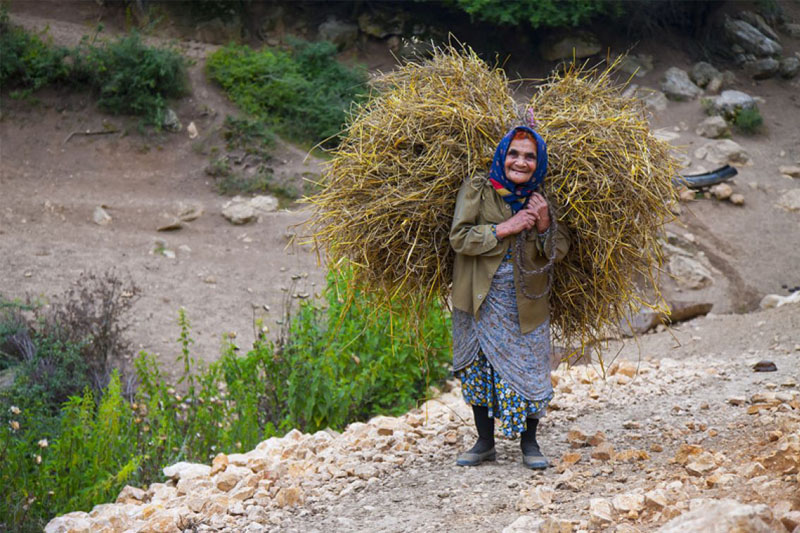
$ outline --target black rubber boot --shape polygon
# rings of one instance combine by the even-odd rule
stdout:
[[[521,435],[521,447],[523,455],[523,465],[532,469],[545,469],[550,465],[541,452],[536,437],[536,431],[540,420],[536,418],[527,418],[527,429]]]
[[[488,416],[488,407],[484,406],[474,406],[473,404],[472,408],[479,437],[475,445],[469,450],[459,455],[457,459],[456,464],[460,466],[475,466],[484,461],[491,461],[496,459],[494,436],[494,419]]]

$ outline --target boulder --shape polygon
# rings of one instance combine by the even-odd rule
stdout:
[[[540,47],[540,54],[544,60],[549,61],[568,60],[574,58],[579,59],[589,57],[598,54],[602,49],[599,39],[594,34],[584,31],[580,31],[552,39],[546,40]]]
[[[780,67],[779,61],[770,57],[765,58],[761,58],[754,61],[747,62],[744,67],[747,72],[753,79],[762,80],[771,78],[778,74]]]
[[[697,290],[705,288],[711,285],[713,281],[711,272],[703,265],[698,261],[692,258],[681,255],[674,255],[669,259],[668,266],[668,271],[674,276],[677,283],[680,287],[687,289]]]
[[[760,303],[760,309],[766,309],[780,307],[784,305],[800,303],[800,291],[797,291],[787,296],[783,296],[775,294],[770,294],[763,297]]]
[[[782,78],[787,79],[792,79],[796,77],[800,72],[800,58],[791,56],[781,59],[779,63],[779,73]]]
[[[727,123],[723,117],[719,116],[708,117],[698,124],[695,130],[696,134],[703,137],[714,139],[729,135],[730,131]]]
[[[780,42],[780,38],[773,28],[770,26],[762,16],[754,12],[746,10],[738,12],[737,16],[757,29],[763,34],[776,42]]]
[[[781,29],[787,34],[792,37],[796,39],[800,39],[800,23],[785,23]]]
[[[691,100],[702,94],[702,90],[691,81],[687,72],[677,67],[670,67],[664,74],[661,85],[661,89],[669,99],[681,101],[684,100]]]
[[[329,41],[336,45],[339,50],[344,50],[352,47],[357,42],[359,29],[357,24],[347,22],[331,17],[320,25],[318,29],[319,39]]]
[[[517,508],[522,512],[529,511],[543,507],[552,503],[554,498],[555,490],[551,487],[541,485],[537,485],[529,489],[521,491],[520,498],[517,504]]]
[[[689,320],[698,316],[702,316],[708,314],[711,310],[713,306],[713,303],[705,302],[692,302],[670,301],[669,306],[670,310],[668,318],[673,323]]]
[[[612,500],[612,505],[615,510],[621,513],[627,513],[631,511],[641,512],[645,507],[645,498],[643,494],[627,493],[616,495]]]
[[[703,61],[694,64],[689,74],[691,80],[699,87],[704,88],[715,78],[722,79],[722,73],[709,63]]]
[[[727,139],[713,141],[702,146],[696,150],[694,155],[698,159],[704,159],[717,165],[730,164],[736,166],[742,166],[751,164],[749,155],[742,146],[734,141]]]
[[[796,211],[800,210],[800,189],[792,189],[783,194],[778,200],[778,205],[790,211]]]
[[[378,11],[372,11],[368,12],[363,12],[358,18],[358,27],[360,31],[369,36],[380,39],[384,39],[392,35],[404,35],[404,30],[405,22],[402,16]]]
[[[783,52],[780,44],[766,36],[753,26],[747,22],[726,17],[724,24],[724,31],[726,36],[731,42],[739,45],[746,51],[758,57],[766,57],[779,55]]]
[[[740,193],[735,193],[730,196],[729,201],[733,204],[737,206],[743,206],[745,203],[745,197]]]
[[[636,97],[643,101],[644,104],[647,109],[653,112],[661,112],[667,109],[668,105],[668,100],[666,96],[663,92],[657,90],[645,88],[640,88],[635,91]]]
[[[253,207],[245,203],[236,202],[232,200],[223,204],[222,214],[228,221],[235,225],[243,225],[255,221],[257,217]]]
[[[172,132],[178,132],[182,130],[182,125],[175,111],[169,108],[167,108],[164,116],[162,120],[162,125],[165,130]]]
[[[736,531],[742,533],[773,533],[778,530],[774,526],[771,512],[766,505],[746,505],[737,501],[725,499],[726,500],[709,500],[688,512],[674,518],[657,530],[658,533],[682,533],[690,531],[702,532],[727,532]]]
[[[753,109],[757,107],[753,97],[743,92],[734,90],[726,90],[716,97],[708,99],[703,102],[707,107],[707,111],[712,115],[720,115],[727,119],[733,119],[740,110],[747,109]]]
[[[641,54],[639,55],[628,55],[624,56],[619,65],[619,70],[628,74],[638,77],[643,77],[651,71],[653,70],[653,57],[650,55]]]

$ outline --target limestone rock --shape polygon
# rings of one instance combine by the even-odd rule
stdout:
[[[800,527],[800,511],[790,511],[783,514],[780,518],[781,522],[788,532],[792,532],[796,531],[796,528]]]
[[[106,211],[103,206],[98,206],[94,208],[93,216],[93,220],[95,224],[103,226],[110,224],[112,220],[111,216]]]
[[[704,99],[704,104],[708,106],[708,111],[713,115],[719,115],[729,120],[733,119],[740,110],[753,109],[757,107],[755,99],[751,96],[741,91],[733,90],[726,90],[714,98]]]
[[[673,519],[657,530],[658,533],[684,533],[688,531],[706,532],[710,533],[735,531],[743,533],[773,533],[777,530],[774,529],[771,513],[766,505],[748,505],[742,504],[737,501],[725,499],[726,500],[711,500]]]
[[[88,518],[88,514],[84,512],[71,512],[53,519],[47,525],[44,530],[44,533],[92,533],[92,526],[91,522]]]
[[[722,78],[722,73],[709,63],[703,61],[694,64],[689,74],[690,78],[698,87],[705,88],[713,78]]]
[[[726,200],[730,197],[733,193],[731,186],[726,183],[720,183],[710,187],[709,191],[716,199],[721,201]]]
[[[740,193],[735,193],[730,196],[729,201],[733,204],[737,206],[740,206],[744,205],[745,201],[745,197]]]
[[[238,203],[233,200],[223,205],[222,214],[228,221],[235,225],[243,225],[252,222],[256,220],[256,213],[252,206],[245,203]]]
[[[766,36],[750,24],[742,20],[737,20],[727,17],[724,23],[724,30],[726,35],[730,41],[739,45],[746,51],[758,57],[765,57],[779,55],[782,53],[782,47],[775,41]]]
[[[717,466],[713,455],[707,452],[703,452],[692,459],[686,466],[686,470],[693,476],[702,476],[709,473],[717,468]]]
[[[698,124],[695,130],[696,134],[703,137],[715,139],[728,135],[730,132],[729,127],[725,119],[720,116],[713,116],[708,117]]]
[[[212,466],[209,475],[212,476],[224,471],[227,467],[229,463],[228,456],[223,453],[218,453],[212,461]]]
[[[519,500],[516,507],[522,512],[533,510],[543,507],[552,503],[554,498],[555,490],[551,487],[538,485],[530,489],[521,491]]]
[[[669,305],[670,310],[668,317],[670,322],[675,323],[689,320],[698,316],[702,316],[708,314],[713,307],[713,303],[707,302],[689,302],[670,300]]]
[[[664,508],[669,504],[669,500],[665,491],[661,489],[655,489],[645,493],[644,500],[645,507],[655,510],[660,510]]]
[[[542,525],[544,524],[544,519],[530,515],[522,515],[502,530],[502,533],[540,533]]]
[[[800,165],[783,165],[779,167],[779,172],[784,176],[788,178],[800,178]]]
[[[681,465],[686,465],[691,457],[699,455],[704,452],[703,448],[697,445],[683,443],[679,448],[674,458],[675,462]]]
[[[669,258],[668,265],[668,271],[675,277],[677,284],[683,288],[696,290],[704,288],[709,286],[713,283],[712,274],[705,266],[695,259],[680,255],[674,255]]]
[[[651,111],[657,113],[666,110],[668,106],[668,100],[666,96],[663,92],[654,89],[640,88],[635,93],[636,97],[643,101],[646,108]]]
[[[639,512],[645,509],[645,498],[643,494],[627,493],[616,495],[612,500],[612,506],[617,512],[626,513],[633,511]]]
[[[744,67],[745,69],[753,79],[762,80],[771,78],[778,74],[780,67],[779,61],[771,57],[767,57],[745,63]]]
[[[198,202],[180,202],[177,207],[177,218],[184,222],[190,222],[199,218],[204,212],[204,208],[202,204]]]
[[[212,468],[207,465],[184,462],[180,462],[163,468],[163,472],[165,476],[178,480],[179,479],[191,479],[199,477],[208,477]]]
[[[787,57],[780,60],[779,65],[779,73],[782,78],[787,79],[792,79],[798,76],[800,72],[800,58],[796,57]]]
[[[592,450],[591,457],[603,461],[607,461],[611,460],[614,456],[614,448],[609,442],[605,441],[600,443],[597,447]]]
[[[579,428],[574,426],[569,429],[567,436],[567,441],[572,448],[578,448],[588,446],[588,436]]]
[[[187,132],[189,136],[190,139],[194,139],[198,137],[199,133],[196,125],[193,121],[188,124],[187,128]]]
[[[783,24],[781,29],[787,34],[792,37],[796,39],[800,39],[800,24],[796,23],[789,22],[784,24]]]
[[[257,212],[267,213],[276,211],[278,207],[278,202],[276,198],[268,195],[259,195],[252,198],[247,203]]]
[[[578,59],[589,57],[599,53],[602,49],[599,39],[592,33],[584,31],[579,31],[571,34],[547,41],[540,46],[540,52],[543,59],[547,61],[556,61],[564,59],[570,60],[574,57]]]
[[[177,115],[174,110],[167,108],[164,117],[162,121],[162,126],[168,131],[173,132],[177,132],[181,131],[182,125]]]
[[[694,155],[699,159],[704,159],[712,163],[719,165],[730,164],[736,166],[743,166],[751,164],[750,156],[744,148],[736,142],[729,139],[722,139],[709,142],[696,150]]]
[[[670,67],[664,74],[661,85],[661,89],[668,98],[674,100],[691,100],[702,94],[702,90],[691,81],[687,72],[677,67]]]
[[[146,502],[146,493],[143,489],[130,486],[131,485],[126,485],[122,490],[116,499],[116,503],[123,504],[140,504]]]
[[[738,12],[737,16],[757,29],[763,34],[776,42],[780,42],[780,38],[777,33],[765,20],[762,16],[752,11],[747,10],[743,10]]]
[[[783,208],[790,211],[796,211],[800,210],[800,188],[796,189],[793,189],[786,192],[778,199],[778,205]]]
[[[613,522],[613,511],[611,503],[606,498],[592,498],[590,501],[590,506],[589,513],[591,522],[597,525],[605,525]]]
[[[275,500],[276,504],[280,507],[295,507],[302,504],[304,500],[302,490],[298,487],[285,487],[280,489],[276,495]]]
[[[622,72],[639,77],[643,77],[648,73],[653,70],[653,58],[651,55],[641,54],[636,55],[625,55],[620,63],[619,68]]]

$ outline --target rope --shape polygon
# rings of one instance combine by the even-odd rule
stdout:
[[[529,236],[531,230],[525,230],[516,236],[514,260],[516,265],[520,272],[520,277],[521,291],[526,298],[534,300],[542,298],[550,292],[553,282],[553,268],[555,261],[555,257],[557,222],[553,214],[550,202],[546,199],[551,224],[548,230],[550,234],[549,243],[549,250],[545,250],[545,255],[548,259],[547,263],[543,266],[539,268],[527,269],[524,265],[523,247]],[[534,276],[547,273],[547,284],[544,290],[538,294],[531,294],[529,291],[525,281],[526,276]]]

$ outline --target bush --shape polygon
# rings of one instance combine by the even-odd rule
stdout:
[[[614,14],[618,14],[622,8],[622,4],[614,0],[598,0],[594,1],[580,0],[520,0],[509,2],[496,2],[492,0],[453,0],[457,6],[475,18],[490,23],[507,26],[521,26],[528,23],[532,28],[547,27],[554,28],[576,26],[587,23],[600,16]]]
[[[7,8],[3,5],[0,9],[0,88],[14,87],[22,90],[22,94],[27,94],[66,77],[70,70],[63,61],[68,52],[65,48],[55,47],[38,36],[29,34],[21,28],[10,26]]]
[[[336,47],[328,42],[311,43],[296,41],[289,52],[271,48],[255,51],[246,46],[232,44],[220,49],[210,56],[207,62],[207,74],[219,84],[243,111],[273,127],[280,133],[296,140],[317,143],[325,141],[330,145],[343,126],[347,111],[353,102],[362,98],[366,76],[362,68],[351,69],[340,64],[335,60]]]
[[[183,311],[179,313],[180,362],[185,372],[177,384],[171,385],[152,356],[143,352],[135,362],[139,385],[132,402],[126,399],[118,372],[113,372],[107,386],[97,395],[85,386],[82,393],[71,395],[55,417],[34,400],[20,405],[3,396],[0,414],[0,482],[5,490],[0,499],[0,530],[39,531],[55,513],[85,509],[110,500],[125,484],[142,485],[162,480],[161,468],[182,460],[206,463],[219,452],[232,453],[252,448],[263,439],[284,433],[294,427],[308,432],[327,427],[340,429],[350,422],[382,413],[401,413],[423,398],[429,385],[436,384],[447,375],[450,358],[449,321],[442,308],[431,307],[419,330],[411,330],[399,304],[392,309],[377,309],[373,301],[357,293],[347,300],[340,298],[347,279],[330,275],[324,300],[304,301],[293,317],[287,306],[283,334],[277,346],[262,338],[241,357],[230,342],[219,360],[205,368],[197,364],[191,353],[190,325]]]
[[[759,132],[763,124],[763,118],[756,106],[752,108],[740,109],[736,111],[733,122],[736,127],[745,134],[753,135]]]
[[[84,81],[99,93],[98,103],[101,108],[113,114],[127,114],[144,117],[151,123],[158,126],[162,123],[166,109],[166,99],[184,96],[188,91],[188,85],[185,61],[178,51],[170,49],[150,47],[143,43],[139,34],[135,32],[127,36],[95,46],[84,45],[85,50],[78,49],[74,52],[75,62],[73,76]]]

